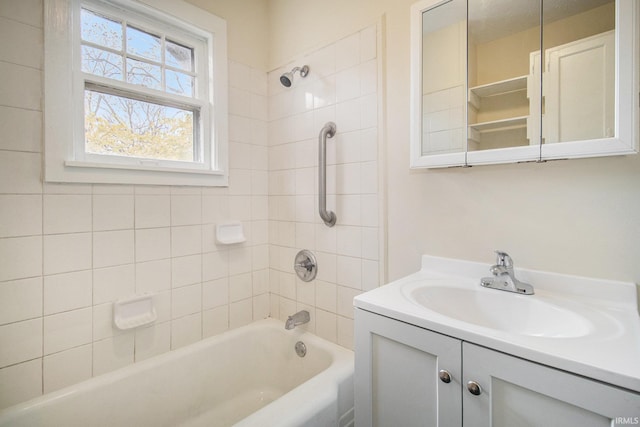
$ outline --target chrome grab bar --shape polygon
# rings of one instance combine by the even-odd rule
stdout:
[[[318,167],[319,171],[319,214],[326,226],[331,227],[335,225],[337,218],[334,212],[326,210],[326,139],[334,136],[336,132],[336,125],[332,122],[327,122],[320,131],[319,138],[319,163]]]

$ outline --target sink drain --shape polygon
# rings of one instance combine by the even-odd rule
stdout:
[[[299,357],[305,357],[307,350],[306,346],[302,341],[298,341],[295,345],[295,349],[296,353]]]

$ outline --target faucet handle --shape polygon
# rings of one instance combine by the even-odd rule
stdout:
[[[513,261],[511,257],[505,252],[497,250],[495,252],[497,255],[496,265],[505,267],[510,268],[514,267],[513,266]]]

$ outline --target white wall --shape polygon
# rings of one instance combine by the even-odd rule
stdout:
[[[0,46],[0,259],[0,408],[184,345],[269,315],[267,96],[267,82],[263,64],[251,67],[238,61],[251,46],[230,52],[230,187],[220,188],[43,184],[41,180],[42,120],[43,5],[41,0],[1,0],[0,5],[0,37],[7,42]],[[143,292],[154,292],[158,319],[152,327],[123,332],[112,326],[112,301]],[[249,241],[228,248],[214,244],[214,224],[229,219],[243,220]],[[241,23],[232,20],[230,34],[238,34]],[[264,51],[256,46],[255,53],[258,58]]]
[[[263,71],[267,71],[269,45],[267,11],[268,0],[184,0],[226,20],[228,25],[228,47],[229,57],[238,62]]]
[[[277,67],[301,52],[336,39],[369,23],[384,15],[386,24],[385,77],[386,148],[388,263],[388,279],[394,279],[418,270],[421,253],[492,263],[495,248],[510,252],[518,266],[589,276],[640,282],[640,156],[561,161],[542,164],[525,164],[424,171],[409,171],[409,10],[412,0],[328,0],[320,2],[312,0],[271,0],[270,4],[270,67]]]

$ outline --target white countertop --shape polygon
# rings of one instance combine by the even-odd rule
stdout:
[[[489,269],[491,265],[424,255],[420,271],[354,298],[355,307],[375,313],[532,361],[595,379],[640,393],[640,317],[638,311],[637,286],[632,283],[577,277],[516,268],[515,274],[518,279],[534,285],[535,295],[523,295],[484,288],[479,285],[481,277],[490,276]],[[510,301],[504,297],[535,299],[542,301],[565,302],[567,307],[589,320],[588,332],[579,336],[555,337],[527,335],[489,328],[450,317],[420,305],[407,296],[412,290],[423,286],[449,286],[500,294],[503,301]]]

